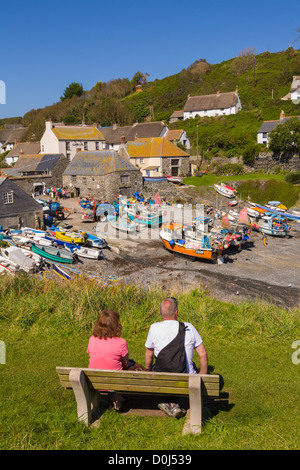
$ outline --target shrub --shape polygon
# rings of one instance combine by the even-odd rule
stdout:
[[[285,177],[285,181],[291,183],[295,184],[299,184],[300,182],[300,171],[295,171],[288,173]]]

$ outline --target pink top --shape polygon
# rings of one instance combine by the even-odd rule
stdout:
[[[105,339],[101,339],[91,335],[88,345],[87,352],[90,356],[89,364],[89,368],[99,369],[118,370],[123,370],[122,360],[128,353],[128,346],[126,340],[122,338],[118,337],[109,338]]]

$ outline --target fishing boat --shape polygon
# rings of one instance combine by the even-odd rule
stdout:
[[[138,224],[141,224],[149,226],[160,226],[162,223],[162,215],[161,211],[157,211],[153,210],[149,211],[144,209],[137,208],[130,206],[131,207],[126,207],[124,210],[126,213],[129,219]]]
[[[182,237],[184,226],[180,224],[171,223],[163,225],[159,234],[165,248],[170,252],[185,256],[193,261],[197,259],[210,261],[215,263],[222,254],[222,248],[215,249],[210,243],[210,239],[204,236],[202,242],[183,239]]]
[[[107,241],[103,238],[101,238],[87,232],[84,232],[79,230],[79,233],[83,235],[85,238],[85,245],[91,246],[92,247],[101,249],[106,247],[108,246]]]
[[[287,223],[287,219],[283,217],[281,217],[275,214],[268,213],[262,217],[262,223],[261,232],[268,235],[279,237],[283,238],[287,236],[291,228],[291,224]]]
[[[53,271],[61,278],[65,280],[70,280],[71,278],[72,277],[60,268],[60,267],[53,263],[52,266]]]
[[[12,275],[12,276],[16,274],[17,272],[17,270],[15,270],[8,264],[10,263],[5,263],[5,261],[1,261],[0,264],[0,275],[5,274]]]
[[[37,271],[39,267],[36,260],[31,257],[26,255],[23,250],[15,246],[11,246],[6,248],[1,249],[1,259],[5,261],[11,265],[15,267],[19,267],[19,269],[28,273],[33,273]]]
[[[214,188],[219,194],[228,198],[233,198],[235,197],[235,193],[233,190],[215,183],[214,186]]]
[[[58,248],[53,246],[47,246],[37,243],[31,243],[31,248],[34,253],[38,254],[44,258],[50,259],[53,261],[57,262],[70,264],[74,263],[76,259],[76,255],[67,250]]]
[[[262,214],[266,214],[267,212],[281,216],[283,216],[287,219],[289,220],[293,220],[295,222],[300,223],[300,215],[294,213],[288,212],[283,212],[279,210],[275,209],[268,208],[267,206],[264,206],[257,204],[252,203],[251,206],[252,204],[255,206],[256,210],[260,211]]]
[[[108,215],[107,218],[108,221],[113,228],[120,231],[128,233],[132,233],[136,232],[138,228],[138,224],[130,221],[126,218],[113,216],[114,215]]]
[[[220,186],[221,186],[228,189],[234,193],[238,192],[237,191],[237,190],[226,184],[222,182],[221,181]]]
[[[166,176],[158,177],[159,176],[155,177],[146,176],[142,179],[146,182],[157,182],[166,181],[167,179],[167,177]]]
[[[63,241],[67,243],[84,244],[85,244],[86,240],[85,232],[73,232],[61,230],[54,230],[56,231],[52,231],[52,232],[57,239]]]
[[[183,183],[183,177],[176,176],[166,175],[166,177],[169,182],[175,183],[179,184],[177,183]]]
[[[46,234],[46,231],[38,229],[34,229],[29,227],[22,227],[20,232],[26,236],[29,234],[42,238],[44,238]]]

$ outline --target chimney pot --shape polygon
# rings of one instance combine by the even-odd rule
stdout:
[[[280,119],[286,118],[285,117],[285,113],[283,109],[280,114]]]

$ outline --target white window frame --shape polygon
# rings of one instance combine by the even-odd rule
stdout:
[[[3,196],[4,196],[4,204],[10,204],[14,202],[13,197],[13,191],[9,191],[11,192],[5,192]]]

